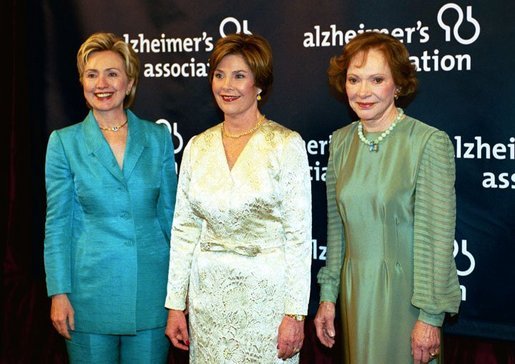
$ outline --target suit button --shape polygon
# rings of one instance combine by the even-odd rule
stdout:
[[[120,214],[121,218],[126,219],[130,218],[129,217],[129,213],[128,212],[124,212]]]

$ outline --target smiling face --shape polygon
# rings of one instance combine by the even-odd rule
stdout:
[[[127,94],[132,87],[133,81],[128,79],[123,59],[120,55],[112,51],[98,51],[90,54],[81,78],[82,82],[84,95],[88,103],[93,110],[99,112],[108,112],[112,111],[116,112],[123,111],[123,102]]]
[[[382,52],[376,49],[370,49],[367,56],[362,51],[352,58],[348,68],[345,86],[347,96],[351,107],[365,124],[373,125],[381,129],[387,127],[396,111],[394,101],[396,86],[389,66]]]
[[[212,91],[218,105],[223,112],[226,118],[229,117],[235,118],[240,117],[246,117],[255,118],[257,110],[257,95],[262,91],[255,86],[255,80],[252,71],[244,60],[240,55],[231,54],[224,57],[216,67],[213,74],[212,85]]]

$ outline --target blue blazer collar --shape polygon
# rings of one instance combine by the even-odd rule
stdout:
[[[120,169],[109,145],[103,135],[91,110],[83,121],[83,130],[85,139],[86,147],[89,153],[96,156],[101,164],[115,176],[119,181],[124,181],[129,178],[141,155],[144,149],[148,144],[148,140],[147,135],[143,126],[144,121],[140,119],[131,111],[127,109],[126,111],[128,119],[128,135],[126,147],[124,155],[123,170]]]

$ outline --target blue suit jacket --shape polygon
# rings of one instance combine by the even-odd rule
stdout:
[[[123,169],[120,168],[91,111],[82,123],[79,123],[53,132],[49,138],[46,160],[47,209],[44,254],[48,296],[66,292],[75,310],[76,331],[105,334],[131,334],[138,330],[166,326],[167,311],[164,307],[169,259],[169,245],[177,181],[173,146],[170,134],[166,127],[139,118],[128,110],[128,136],[124,159]]]

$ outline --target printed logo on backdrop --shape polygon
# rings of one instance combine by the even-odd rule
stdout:
[[[513,162],[515,159],[515,137],[508,137],[506,143],[491,143],[483,140],[483,136],[476,136],[472,139],[465,139],[458,135],[454,137],[455,145],[455,155],[457,159],[465,159],[482,160],[480,159],[503,161],[511,161],[508,164],[510,171],[483,171],[482,187],[486,189],[515,189],[515,174],[513,171]]]
[[[438,24],[445,32],[445,42],[455,41],[461,44],[466,45],[472,44],[478,39],[480,32],[480,23],[472,16],[472,6],[466,6],[465,13],[461,7],[453,3],[445,4],[439,11],[437,18]],[[457,159],[474,159],[515,160],[515,137],[507,138],[507,142],[493,143],[485,142],[481,136],[475,136],[473,140],[463,140],[462,136],[458,135],[454,137],[455,145],[455,155]],[[484,171],[483,176],[482,187],[486,189],[515,189],[515,173],[504,171]],[[462,36],[464,19],[473,30],[468,32],[470,37]],[[448,24],[445,19],[448,12],[457,17],[456,22]]]
[[[468,244],[466,239],[463,239],[459,242],[454,239],[454,244],[453,255],[455,259],[460,253],[468,263],[468,267],[466,263],[465,265],[466,269],[463,270],[459,269],[464,267],[457,266],[457,271],[458,277],[465,277],[471,275],[475,269],[476,261],[474,256],[468,249]],[[462,301],[467,301],[467,294],[466,285],[460,284],[461,295],[462,297]]]
[[[165,59],[161,62],[152,63],[148,62],[144,63],[142,75],[147,78],[151,78],[208,77],[208,62],[198,61],[193,55],[188,61],[184,62],[169,60],[171,55],[185,54],[190,55],[209,52],[213,49],[213,37],[209,36],[205,31],[197,36],[182,38],[178,38],[170,37],[163,33],[157,38],[152,38],[148,37],[143,33],[139,33],[136,38],[132,38],[127,34],[123,35],[126,42],[130,43],[134,50],[140,54],[162,54]]]
[[[332,24],[327,27],[320,25],[315,25],[312,31],[304,33],[303,47],[307,48],[330,47],[341,47],[357,35],[369,31],[378,31],[391,34],[406,44],[426,44],[431,40],[431,34],[445,32],[445,42],[456,42],[462,45],[471,45],[479,38],[481,28],[479,22],[473,17],[471,5],[463,8],[453,3],[449,3],[442,6],[435,15],[439,28],[433,30],[422,20],[414,20],[414,24],[408,27],[380,28],[368,29],[364,23],[360,23],[357,29],[338,29],[337,24]],[[470,54],[441,54],[439,48],[424,50],[420,55],[412,54],[410,59],[420,72],[455,71],[469,71],[472,67],[472,58]],[[470,27],[473,34],[470,34]]]
[[[464,14],[461,7],[453,3],[449,3],[441,7],[437,16],[438,25],[445,31],[445,38],[446,42],[450,42],[453,38],[461,44],[468,45],[474,42],[479,37],[480,31],[480,24],[472,15],[472,6],[466,6],[466,21],[472,25],[474,29],[473,35],[467,38],[461,36]],[[451,28],[451,24],[447,24],[446,20],[444,20],[444,13],[454,12],[457,13],[458,18]]]
[[[178,130],[178,123],[174,121],[171,125],[168,120],[164,119],[159,119],[155,122],[158,124],[165,124],[168,129],[173,139],[174,149],[174,154],[177,154],[181,152],[183,148],[184,144],[184,139],[181,134]],[[175,164],[175,170],[177,174],[178,172],[178,163],[176,159]]]
[[[253,34],[249,29],[247,20],[240,21],[233,17],[228,17],[223,19],[219,27],[219,33],[221,37],[225,37],[228,34],[236,33]]]
[[[174,153],[176,154],[181,152],[183,148],[184,140],[182,136],[178,131],[178,126],[176,122],[175,121],[172,125],[168,120],[164,119],[160,119],[155,122],[158,124],[162,124],[166,125],[170,133],[174,139],[174,148],[175,146]]]
[[[152,63],[148,62],[144,63],[143,68],[143,77],[150,78],[178,78],[207,77],[209,65],[206,59],[208,55],[212,50],[214,46],[215,38],[204,31],[199,35],[191,37],[177,37],[169,36],[163,33],[158,38],[146,36],[144,33],[140,33],[132,39],[128,33],[123,35],[126,42],[130,43],[136,52],[140,54],[161,54],[166,58],[159,62]],[[233,17],[226,17],[221,21],[218,29],[220,38],[227,34],[237,32],[242,32],[247,34],[251,34],[247,20],[240,21]],[[191,58],[185,62],[170,60],[170,56],[185,55],[191,55]],[[202,61],[197,58],[200,53]]]
[[[312,259],[315,260],[325,261],[326,259],[327,245],[326,243],[322,244],[321,245],[317,239],[312,239]]]

